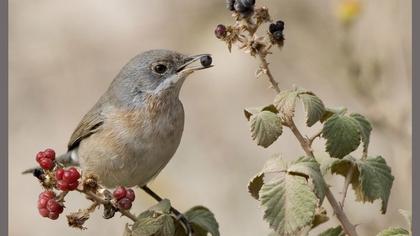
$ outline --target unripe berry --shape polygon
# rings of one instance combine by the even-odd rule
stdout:
[[[227,30],[225,26],[221,24],[217,25],[217,26],[215,30],[215,36],[220,39],[224,38],[224,36],[225,38],[227,34]]]
[[[132,201],[129,199],[125,197],[118,201],[118,207],[122,209],[127,210],[131,208],[132,206]]]
[[[69,191],[69,187],[68,182],[63,180],[58,180],[60,181],[57,181],[56,187],[61,190],[64,191]]]
[[[43,198],[50,199],[55,198],[56,195],[55,194],[53,191],[46,191],[42,192],[39,196],[39,199]]]
[[[124,187],[120,186],[116,188],[113,193],[114,199],[115,197],[117,201],[125,197],[127,193],[127,191]]]
[[[50,170],[55,166],[55,162],[54,164],[53,160],[46,158],[44,158],[40,160],[39,164],[42,169],[46,170]]]
[[[43,151],[39,151],[41,152],[38,152],[36,156],[36,160],[38,163],[43,159],[45,158],[45,153]]]
[[[49,216],[49,212],[46,208],[43,208],[39,209],[39,212],[42,217],[48,217]]]
[[[127,189],[127,192],[125,197],[132,201],[132,203],[135,199],[135,192],[131,189]]]
[[[71,177],[70,181],[73,182],[77,181],[80,177],[80,174],[76,168],[72,167],[67,170],[71,175]]]
[[[38,201],[38,209],[46,208],[47,204],[50,199],[48,198],[40,198]]]
[[[55,160],[56,155],[54,150],[49,148],[45,150],[44,153],[45,157],[52,160]]]
[[[59,213],[53,212],[49,212],[48,218],[53,219],[51,220],[55,220],[58,219],[59,215]]]
[[[63,207],[54,199],[50,199],[47,203],[46,207],[50,212],[54,212],[61,213],[61,212]]]
[[[79,182],[78,181],[74,182],[68,183],[67,187],[69,192],[70,191],[77,189]]]
[[[56,170],[55,174],[56,180],[62,180],[63,178],[63,177],[65,170],[62,168],[60,168]]]

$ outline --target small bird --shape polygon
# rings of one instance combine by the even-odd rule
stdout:
[[[112,82],[108,89],[93,107],[83,118],[73,133],[68,144],[68,152],[57,159],[62,162],[70,164],[79,163],[85,175],[90,174],[96,175],[102,185],[111,188],[118,186],[144,186],[162,170],[173,156],[180,142],[184,126],[184,113],[183,106],[179,98],[180,90],[186,78],[195,71],[211,67],[211,57],[207,53],[190,57],[173,51],[165,50],[150,50],[136,56],[126,64]],[[197,61],[202,61],[200,66],[190,66]]]
[[[212,67],[212,57],[208,54],[202,54],[194,56],[187,56],[174,51],[159,49],[144,52],[134,57],[125,65],[114,79],[108,89],[86,115],[82,119],[73,133],[68,144],[68,151],[56,159],[66,166],[80,165],[84,175],[92,174],[98,177],[99,182],[106,187],[111,188],[118,186],[130,187],[135,186],[145,187],[167,164],[174,154],[179,146],[184,126],[184,113],[183,106],[179,98],[180,90],[186,78],[195,71]]]

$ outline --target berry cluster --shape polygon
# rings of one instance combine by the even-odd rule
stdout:
[[[45,150],[38,152],[36,156],[36,160],[39,164],[42,169],[46,170],[50,170],[54,168],[55,164],[55,151],[49,148]]]
[[[248,16],[252,14],[254,10],[255,0],[227,0],[227,7],[230,11],[234,11],[237,12],[243,16]]]
[[[63,206],[56,200],[56,196],[54,192],[50,191],[44,191],[39,195],[38,204],[38,209],[41,216],[51,218],[49,219],[56,220],[63,211]]]
[[[272,36],[274,40],[279,41],[283,41],[284,39],[283,30],[285,25],[283,21],[280,20],[275,23],[270,24],[269,29],[269,31]]]
[[[55,177],[57,181],[56,186],[59,189],[63,191],[70,191],[74,190],[78,187],[79,183],[80,174],[76,168],[72,167],[67,170],[66,170],[62,168],[57,169],[55,173]]]
[[[133,190],[131,189],[126,189],[125,187],[119,186],[121,187],[118,187],[114,190],[113,195],[117,202],[118,207],[121,209],[127,210],[131,208],[132,204],[132,203],[135,199],[135,194]]]

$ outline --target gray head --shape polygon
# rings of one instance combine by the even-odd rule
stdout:
[[[174,51],[159,49],[144,52],[136,56],[125,65],[112,83],[108,91],[119,100],[130,101],[136,100],[135,98],[143,95],[147,93],[153,93],[158,94],[169,93],[178,97],[179,92],[186,77],[195,71],[211,67],[210,65],[202,65],[192,66],[203,57],[210,56],[207,54],[202,54],[194,56],[187,56]]]

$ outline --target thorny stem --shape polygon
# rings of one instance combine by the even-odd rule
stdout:
[[[266,59],[264,54],[263,56],[263,54],[259,52],[258,55],[258,57],[261,63],[261,67],[263,71],[267,76],[272,87],[277,93],[280,93],[280,88],[277,81],[274,78],[272,74],[270,69],[269,68],[269,64]]]
[[[348,189],[349,186],[353,177],[353,172],[354,174],[355,167],[352,165],[349,171],[346,176],[342,194],[343,194],[342,199],[340,203],[342,209],[344,208],[344,204]]]
[[[106,200],[102,198],[94,193],[90,191],[85,191],[78,189],[76,190],[78,191],[85,194],[92,200],[97,203],[104,205],[107,205],[112,204],[110,200]],[[118,207],[118,209],[121,213],[123,215],[129,218],[135,222],[137,220],[136,216],[132,214],[129,210],[119,209]]]
[[[355,227],[349,220],[341,207],[328,187],[327,188],[326,186],[325,191],[326,196],[343,228],[344,232],[350,236],[356,236],[358,235],[355,229]],[[309,140],[305,139],[301,133],[296,126],[293,120],[288,121],[288,126],[291,130],[300,143],[302,148],[309,157],[315,158],[310,143],[309,145]]]

